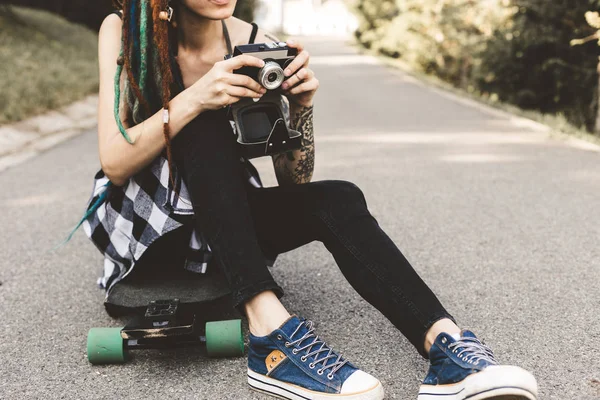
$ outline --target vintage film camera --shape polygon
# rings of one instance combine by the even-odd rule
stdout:
[[[281,93],[280,87],[285,79],[283,71],[297,54],[297,50],[289,47],[283,42],[273,42],[242,45],[234,48],[233,55],[229,55],[225,58],[229,58],[242,54],[248,54],[264,60],[265,64],[262,68],[250,67],[243,67],[233,72],[246,75],[254,79],[268,90],[258,101],[248,98],[244,98],[231,106],[231,112],[237,128],[237,141],[244,156],[250,158],[272,155],[296,149],[301,147],[302,134],[289,128],[289,109],[287,101]]]

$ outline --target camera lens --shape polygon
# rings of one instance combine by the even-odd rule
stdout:
[[[263,67],[259,70],[258,77],[258,82],[268,90],[273,90],[279,87],[283,83],[284,79],[283,70],[277,62],[273,61],[267,61]]]

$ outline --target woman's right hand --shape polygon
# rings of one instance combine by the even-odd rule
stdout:
[[[190,99],[199,113],[208,110],[215,110],[223,108],[238,101],[244,97],[255,98],[259,98],[266,93],[266,89],[255,80],[247,76],[239,74],[234,74],[233,71],[245,66],[250,66],[260,68],[264,65],[264,61],[256,57],[242,54],[229,59],[215,63],[211,70],[187,89]]]

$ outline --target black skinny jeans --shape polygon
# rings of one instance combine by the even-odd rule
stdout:
[[[232,289],[234,306],[243,311],[243,303],[262,291],[272,290],[281,298],[283,291],[274,280],[265,262],[264,255],[281,254],[316,240],[322,242],[331,253],[345,277],[360,295],[380,311],[404,334],[423,356],[427,357],[423,347],[425,334],[434,322],[443,318],[452,318],[370,213],[363,194],[355,184],[344,181],[329,180],[281,187],[255,188],[244,179],[234,134],[224,110],[204,112],[185,127],[173,141],[174,162],[182,174],[192,200],[198,229],[203,232]]]

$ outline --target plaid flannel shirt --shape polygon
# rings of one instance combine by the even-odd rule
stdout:
[[[98,285],[108,292],[114,284],[125,278],[152,243],[160,237],[187,224],[194,224],[194,213],[186,186],[175,167],[173,171],[176,189],[175,191],[169,178],[168,160],[161,154],[150,165],[130,179],[128,183],[121,187],[109,184],[109,180],[101,169],[95,176],[93,191],[87,205],[88,210],[103,194],[107,195],[100,205],[82,224],[86,234],[104,256],[104,267],[102,276],[98,280]],[[205,273],[211,257],[211,249],[201,232],[194,228],[189,241],[188,252],[184,268],[199,273]],[[263,187],[258,172],[249,160],[241,158],[249,183],[256,187]],[[265,259],[266,265],[272,265],[275,260]],[[234,135],[236,130],[234,122],[230,121]]]

